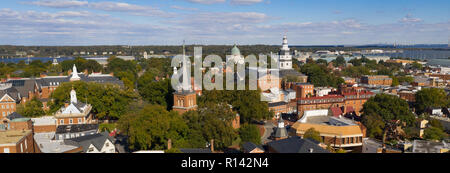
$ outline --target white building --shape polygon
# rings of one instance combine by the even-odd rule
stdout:
[[[288,70],[292,69],[292,57],[288,43],[287,37],[286,34],[283,38],[283,41],[281,49],[278,54],[278,66],[280,70]]]

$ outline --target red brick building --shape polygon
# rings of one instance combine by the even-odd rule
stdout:
[[[388,86],[392,85],[392,78],[389,78],[389,76],[377,75],[370,75],[372,76],[366,75],[368,76],[364,76],[361,78],[361,82],[365,84],[374,85],[383,85]]]
[[[341,107],[345,105],[344,97],[341,95],[326,95],[328,96],[319,97],[299,98],[297,98],[297,108],[299,119],[303,116],[304,111],[310,110],[327,109],[327,110],[333,107]]]
[[[369,98],[374,96],[376,95],[372,92],[368,91],[363,88],[359,87],[350,87],[343,85],[341,85],[339,89],[339,94],[343,95],[345,100],[344,113],[349,113],[353,112],[357,115],[360,115],[363,108],[364,103],[368,101]]]

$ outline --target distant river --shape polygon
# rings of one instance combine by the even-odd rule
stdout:
[[[399,57],[404,57],[408,58],[417,59],[427,60],[429,65],[438,65],[450,67],[450,59],[448,59],[450,56],[450,50],[404,50],[403,53],[395,53],[373,54],[370,55],[374,55],[382,56]],[[11,58],[5,59],[7,58],[1,59],[0,57],[0,62],[8,63],[13,62],[13,63],[17,63],[23,59],[26,63],[28,60],[28,58]],[[51,57],[33,57],[35,58],[30,58],[30,61],[36,60],[40,60],[44,62],[52,61],[54,59]],[[71,60],[75,58],[73,57],[60,57],[62,58],[58,58],[58,62],[61,62],[67,60]],[[350,57],[348,60],[351,59]]]
[[[49,61],[53,61],[53,57],[34,57],[32,58],[0,58],[0,62],[9,63],[17,63],[23,60],[23,61],[27,62],[28,60],[29,59],[30,61],[31,62],[35,60],[39,60],[45,63]],[[58,62],[61,62],[67,60],[72,60],[75,58],[73,57],[61,57],[56,59],[58,59]]]

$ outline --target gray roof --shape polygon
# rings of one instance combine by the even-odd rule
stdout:
[[[328,153],[330,152],[318,146],[318,142],[312,140],[306,139],[302,139],[298,136],[294,136],[286,139],[275,141],[269,142],[268,144],[269,148],[271,148],[277,153]]]
[[[29,93],[30,91],[33,92],[35,88],[36,84],[36,79],[21,79],[19,80],[10,80],[6,82],[8,83],[12,83],[12,86],[17,89],[17,90],[20,94],[21,97],[29,97]]]
[[[4,95],[8,94],[11,97],[17,102],[20,100],[19,96],[19,92],[16,88],[12,87],[11,88],[3,89],[5,90],[0,90],[0,97],[1,99]]]
[[[106,141],[106,140],[110,140],[113,144],[115,143],[115,139],[111,137],[110,137],[108,133],[104,132],[105,133],[100,133],[92,135],[83,136],[83,137],[76,138],[65,140],[64,141],[65,144],[67,145],[71,145],[81,147],[83,148],[83,152],[86,152],[91,144],[99,150],[101,150]]]
[[[71,125],[59,125],[56,130],[56,134],[72,133],[85,132],[85,131],[98,130],[99,126],[98,124],[75,124]]]
[[[38,81],[41,86],[52,86],[55,85],[51,83],[60,83],[69,82],[70,80],[70,78],[66,76],[61,76],[59,77],[48,77],[42,78],[39,80]]]
[[[281,101],[282,102],[278,102],[268,103],[269,108],[270,107],[274,107],[289,104],[287,102]]]
[[[287,131],[285,127],[281,128],[276,127],[275,132],[274,130],[273,136],[277,138],[281,138],[288,137],[288,135]]]
[[[12,112],[14,113],[9,114],[6,118],[10,120],[12,120],[20,118],[25,118],[23,116],[16,112]]]
[[[242,147],[244,151],[245,152],[249,152],[257,148],[263,151],[265,150],[262,148],[262,147],[255,144],[251,142],[247,142],[243,144]]]
[[[179,149],[182,153],[212,153],[211,149],[209,148],[183,148]]]

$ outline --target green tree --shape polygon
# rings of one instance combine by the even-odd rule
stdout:
[[[36,117],[40,117],[45,115],[45,111],[41,108],[43,108],[43,106],[42,102],[41,102],[35,98],[33,98],[33,99],[25,103],[25,105],[21,104],[18,106],[17,107],[17,112],[22,115],[26,117],[34,118]]]
[[[189,128],[191,131],[190,136],[196,136],[198,139],[197,143],[202,144],[210,142],[212,140],[214,140],[214,147],[218,149],[223,149],[231,145],[234,140],[236,139],[237,135],[231,124],[233,119],[235,118],[235,113],[232,112],[229,105],[221,103],[208,103],[208,105],[204,107],[200,107],[198,111],[190,111],[183,114],[183,117],[187,123]]]
[[[306,131],[305,132],[303,136],[303,138],[312,139],[319,142],[323,142],[320,135],[320,132],[315,130],[314,128],[311,128]]]
[[[423,135],[424,139],[433,140],[440,140],[438,141],[442,140],[447,137],[447,134],[441,129],[437,127],[429,127],[424,130],[424,134]]]
[[[186,143],[186,139],[189,131],[188,127],[181,117],[175,112],[168,112],[164,107],[156,105],[145,105],[141,110],[131,111],[119,119],[118,126],[128,137],[129,146],[131,150],[166,150],[169,139],[171,140],[174,148],[182,148]]]
[[[239,133],[241,140],[241,144],[243,144],[247,142],[251,142],[257,145],[261,144],[261,136],[259,130],[259,129],[256,125],[252,124],[246,124],[248,123],[244,124],[239,128]]]
[[[135,93],[126,91],[122,89],[116,85],[108,84],[101,84],[89,82],[78,81],[76,82],[64,83],[60,86],[52,93],[51,97],[54,101],[49,103],[50,108],[50,112],[55,112],[61,108],[70,98],[70,91],[74,88],[77,93],[77,97],[80,102],[86,102],[92,105],[92,111],[98,118],[103,119],[118,119],[119,117],[127,112],[129,103],[136,97]]]
[[[343,56],[339,56],[334,60],[332,61],[335,67],[337,67],[344,66],[346,63],[346,61],[344,57]]]
[[[367,128],[368,134],[377,137],[381,136],[384,144],[388,132],[392,132],[390,128],[397,124],[395,124],[397,120],[406,123],[406,126],[410,126],[414,123],[415,117],[409,109],[409,106],[407,102],[395,96],[384,94],[379,94],[374,97],[370,98],[363,106],[362,122]],[[383,131],[381,135],[379,131],[382,127]]]
[[[154,78],[158,75],[153,72],[154,71],[148,71],[138,79],[138,90],[143,99],[152,104],[156,104],[160,105],[165,106],[168,110],[172,108],[173,104],[173,93],[174,91],[170,83],[170,79],[166,79],[158,81]]]
[[[433,107],[448,107],[449,105],[449,98],[443,89],[433,88],[424,88],[416,93],[415,98],[416,96],[416,105],[415,103],[416,110],[419,114],[424,112],[426,108]]]

